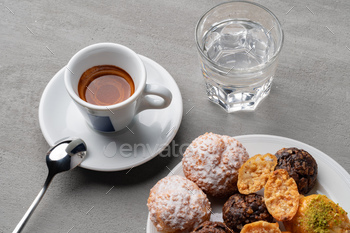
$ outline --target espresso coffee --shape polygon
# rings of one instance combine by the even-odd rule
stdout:
[[[80,98],[85,101],[92,104],[97,105],[104,106],[116,104],[124,101],[130,97],[135,91],[135,86],[133,80],[129,74],[124,70],[116,66],[110,65],[101,65],[90,68],[83,73],[79,81],[78,86],[78,93]]]

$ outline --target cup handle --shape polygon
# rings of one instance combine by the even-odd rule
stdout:
[[[142,111],[149,109],[161,109],[165,108],[169,106],[172,100],[172,94],[168,89],[163,86],[155,84],[146,84],[141,101],[139,103],[137,108],[136,113],[137,114]],[[161,99],[152,97],[151,95],[159,96],[162,100]]]

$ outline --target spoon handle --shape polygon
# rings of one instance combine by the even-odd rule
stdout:
[[[36,208],[40,202],[46,191],[52,180],[54,176],[50,174],[49,174],[45,182],[43,187],[31,205],[20,221],[17,225],[13,232],[13,233],[17,233],[21,232],[27,222]]]

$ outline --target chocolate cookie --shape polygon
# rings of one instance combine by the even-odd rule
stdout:
[[[275,156],[276,156],[278,160],[276,165],[275,170],[280,169],[284,169],[288,171],[289,176],[293,178],[297,182],[298,190],[300,194],[306,194],[315,186],[317,178],[318,168],[316,161],[307,151],[292,147],[294,148],[284,148],[276,152]]]
[[[205,221],[194,230],[190,233],[231,233],[231,231],[226,227],[224,223],[220,222]]]
[[[228,199],[224,205],[223,210],[223,217],[225,225],[235,232],[240,232],[244,225],[253,222],[259,221],[261,220],[269,222],[273,222],[273,217],[268,211],[265,205],[264,201],[263,196],[254,193],[254,194],[245,195],[238,193],[233,195]]]

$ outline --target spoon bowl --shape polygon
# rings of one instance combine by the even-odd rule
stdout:
[[[69,139],[61,141],[51,148],[49,150],[46,155],[46,161],[48,169],[48,175],[43,187],[25,214],[17,225],[13,232],[14,233],[21,232],[25,225],[36,208],[44,195],[54,176],[59,173],[71,170],[78,166],[84,159],[86,155],[87,148],[85,142],[81,139]]]
[[[83,140],[79,139],[73,140],[65,140],[58,143],[47,152],[46,157],[46,161],[50,176],[50,172],[53,175],[57,174],[61,172],[71,170],[79,165],[84,160],[86,153],[86,146]]]

